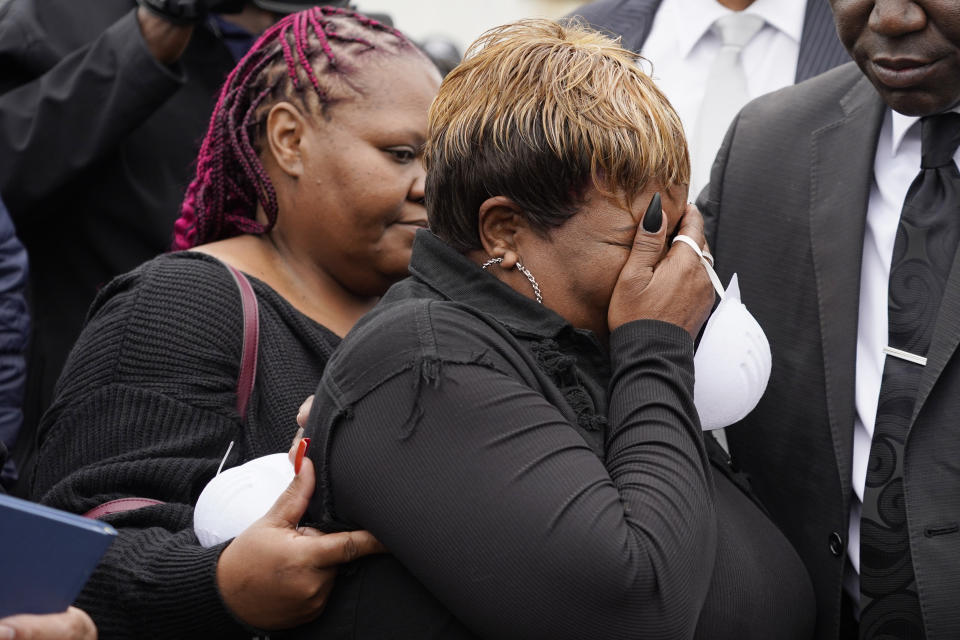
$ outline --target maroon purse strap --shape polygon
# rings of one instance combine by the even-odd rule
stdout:
[[[224,263],[238,287],[241,299],[243,320],[243,344],[236,390],[236,408],[242,422],[246,417],[249,401],[255,381],[259,335],[259,314],[258,303],[253,287],[245,275],[233,266]],[[138,497],[128,497],[105,502],[84,513],[84,517],[96,519],[116,513],[161,504],[162,501]]]
[[[244,274],[233,266],[227,264],[226,266],[237,284],[241,297],[243,320],[243,347],[240,364],[240,371],[237,383],[236,408],[241,420],[245,420],[249,402],[255,380],[257,364],[257,355],[259,339],[259,315],[257,298],[251,284]]]

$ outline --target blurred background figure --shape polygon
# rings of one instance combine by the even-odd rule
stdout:
[[[346,5],[346,0],[141,0],[139,7],[136,0],[34,0],[0,3],[0,190],[31,258],[30,302],[34,326],[28,356],[22,432],[11,455],[27,476],[35,445],[35,427],[52,397],[54,386],[96,291],[115,276],[168,249],[172,230],[218,90],[227,74],[260,33],[284,14],[317,4]],[[7,434],[6,422],[0,416],[0,434]],[[24,496],[22,485],[13,492]]]
[[[441,75],[445,77],[462,59],[462,53],[456,43],[450,37],[439,35],[433,35],[420,40],[419,46],[436,65]]]
[[[755,97],[809,78],[851,60],[837,37],[829,4],[824,0],[791,1],[775,0],[599,0],[578,9],[571,14],[583,17],[593,26],[620,36],[624,47],[640,53],[652,64],[652,75],[680,115],[690,147],[692,166],[690,198],[694,199],[709,180],[709,171],[729,124],[742,106]]]

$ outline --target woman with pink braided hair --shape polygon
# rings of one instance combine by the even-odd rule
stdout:
[[[80,514],[120,497],[143,497],[158,503],[104,517],[121,532],[76,603],[91,615],[103,637],[244,637],[299,625],[318,617],[330,592],[337,564],[381,549],[372,535],[357,531],[327,535],[297,525],[316,484],[312,464],[304,459],[295,480],[266,516],[234,539],[205,549],[192,529],[193,505],[224,459],[226,468],[289,448],[300,403],[312,392],[334,348],[350,328],[407,269],[415,230],[426,225],[421,151],[426,138],[427,110],[441,80],[430,62],[402,33],[343,8],[319,7],[286,17],[266,32],[225,80],[174,233],[174,250],[107,284],[96,299],[60,380],[55,401],[40,427],[40,449],[31,491],[36,500]],[[257,296],[260,328],[255,383],[244,413],[236,401],[244,332],[240,296],[225,263],[247,274]]]

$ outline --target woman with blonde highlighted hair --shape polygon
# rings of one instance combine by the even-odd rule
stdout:
[[[575,25],[530,20],[489,31],[470,48],[463,63],[447,76],[430,111],[426,200],[431,230],[417,232],[408,279],[396,284],[347,337],[325,370],[306,429],[320,485],[308,510],[308,520],[326,530],[368,528],[393,555],[363,558],[354,572],[340,577],[327,613],[310,632],[316,637],[655,638],[810,638],[813,626],[813,597],[807,574],[797,555],[752,499],[717,443],[704,437],[693,401],[693,344],[715,298],[699,254],[706,250],[701,216],[685,199],[690,165],[678,116],[632,55],[604,36]]]

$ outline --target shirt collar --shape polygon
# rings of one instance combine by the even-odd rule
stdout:
[[[720,5],[716,0],[664,0],[664,4],[658,14],[668,21],[668,27],[675,36],[679,51],[684,58],[689,56],[695,46],[710,30],[714,22],[721,17],[734,12]],[[805,3],[789,0],[757,0],[744,12],[757,15],[764,19],[766,23],[798,42],[801,38],[805,13]]]
[[[766,23],[789,37],[799,44],[802,35],[806,9],[806,2],[775,0],[757,0],[746,10],[760,16],[765,19]]]
[[[900,147],[911,128],[921,119],[917,116],[908,116],[891,109],[887,111],[892,115],[891,122],[892,144],[891,148],[894,155],[898,153]],[[960,105],[949,110],[960,114]]]
[[[518,293],[428,231],[420,230],[415,237],[410,267],[411,276],[419,280],[451,301],[458,302],[495,317],[497,321],[518,333],[546,337],[554,337],[571,327],[561,316],[537,302]]]

